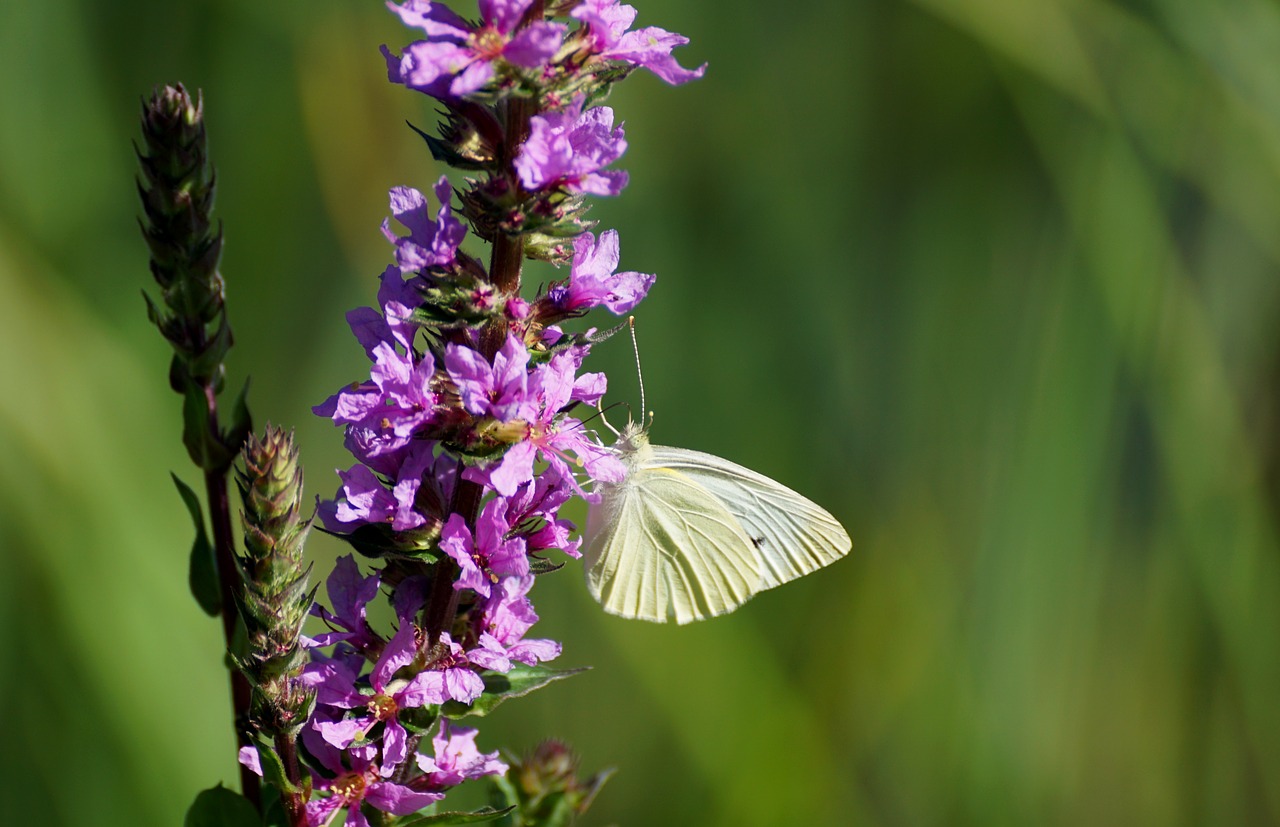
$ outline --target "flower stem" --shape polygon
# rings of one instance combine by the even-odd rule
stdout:
[[[297,789],[301,788],[302,781],[295,740],[291,735],[280,733],[275,736],[275,747],[284,767],[286,778]],[[283,796],[289,827],[306,827],[305,799],[302,793],[285,791]]]
[[[227,469],[205,471],[206,494],[212,528],[216,563],[220,586],[222,626],[228,651],[233,651],[239,614],[233,592],[240,578],[235,562],[227,476]],[[238,747],[252,745],[242,724],[248,719],[251,706],[252,688],[246,677],[237,669],[229,669],[233,710],[233,717]],[[244,765],[240,765],[241,791],[260,810],[261,801],[260,778]],[[207,394],[210,401],[209,421],[216,434],[217,413],[216,402],[211,388]]]

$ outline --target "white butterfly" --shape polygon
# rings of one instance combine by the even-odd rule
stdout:
[[[628,470],[622,482],[601,487],[601,502],[590,507],[586,532],[585,574],[589,592],[611,614],[663,623],[672,616],[681,624],[729,612],[759,592],[786,583],[843,557],[851,548],[850,536],[832,514],[772,479],[721,458],[687,449],[650,445],[646,429],[634,423],[622,430],[615,448]]]

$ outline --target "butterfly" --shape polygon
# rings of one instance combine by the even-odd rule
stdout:
[[[634,422],[623,429],[614,448],[627,470],[622,482],[600,486],[600,502],[590,505],[585,536],[584,570],[589,591],[609,614],[663,623],[671,617],[682,624],[730,612],[756,594],[795,579],[846,556],[852,545],[849,535],[835,517],[802,495],[763,475],[719,457],[692,450],[650,444],[646,428]]]

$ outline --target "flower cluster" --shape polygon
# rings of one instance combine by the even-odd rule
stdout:
[[[602,101],[611,85],[641,67],[673,85],[701,76],[703,69],[683,69],[670,54],[685,38],[653,27],[632,30],[636,10],[615,0],[479,0],[479,21],[469,22],[439,2],[407,0],[390,8],[405,24],[426,34],[396,54],[383,46],[390,80],[432,97],[445,115],[437,137],[423,133],[435,159],[470,174],[459,186],[441,176],[429,196],[411,187],[393,187],[383,233],[394,247],[394,263],[382,273],[376,306],[352,311],[347,322],[372,363],[367,378],[343,388],[314,410],[342,427],[355,464],[341,472],[338,495],[318,509],[323,525],[382,566],[365,575],[353,556],[342,557],[327,583],[329,606],[313,609],[329,630],[306,640],[311,658],[301,679],[315,694],[315,709],[300,738],[313,762],[313,794],[306,806],[308,824],[326,824],[344,808],[347,824],[364,824],[368,808],[398,816],[423,809],[463,780],[507,772],[504,762],[475,748],[475,732],[451,722],[563,675],[543,665],[560,654],[560,643],[528,636],[538,617],[529,596],[536,577],[564,566],[559,556],[578,557],[579,538],[559,510],[572,496],[590,497],[594,482],[620,482],[625,468],[573,410],[598,404],[607,387],[604,375],[581,370],[596,335],[562,326],[600,306],[617,316],[633,310],[655,282],[650,274],[618,270],[621,249],[616,231],[593,234],[585,197],[618,195],[628,175],[611,167],[627,149],[623,128]],[[568,274],[528,297],[521,295],[521,263],[530,259],[568,267]],[[394,618],[380,631],[365,610],[380,593],[389,597]],[[464,249],[469,232],[493,248],[488,266]],[[242,760],[254,765],[259,755],[247,749]]]

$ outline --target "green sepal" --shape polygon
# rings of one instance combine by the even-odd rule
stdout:
[[[534,575],[541,575],[551,573],[561,569],[567,564],[564,562],[556,562],[544,559],[535,555],[529,555],[528,558],[530,573]]]
[[[224,313],[218,319],[217,327],[212,337],[205,342],[203,349],[197,352],[186,354],[189,361],[188,368],[192,375],[202,380],[219,376],[224,369],[223,364],[233,341],[231,329]]]
[[[442,558],[436,544],[439,538],[439,528],[398,532],[383,524],[367,523],[348,534],[331,531],[319,526],[321,532],[347,542],[352,548],[363,556],[375,559],[392,558],[408,559],[432,564]]]
[[[201,503],[196,493],[173,473],[170,474],[188,510],[194,524],[196,535],[190,552],[188,573],[189,587],[198,605],[209,615],[215,617],[221,614],[221,591],[214,550],[205,529]]]
[[[494,166],[492,161],[486,161],[469,156],[454,149],[449,142],[430,135],[407,120],[407,125],[425,141],[434,160],[457,169],[470,170],[491,170]]]
[[[264,780],[278,789],[284,794],[299,794],[309,798],[310,788],[309,778],[303,782],[303,787],[293,785],[287,778],[283,764],[275,749],[271,745],[256,741],[254,745],[258,753]]]
[[[249,800],[239,793],[218,785],[217,787],[205,790],[199,793],[185,814],[183,823],[184,827],[260,827],[261,823],[257,810]]]
[[[512,806],[500,810],[487,807],[471,812],[448,812],[423,816],[407,821],[395,821],[395,827],[426,827],[426,825],[447,825],[470,824],[495,821],[511,813],[516,808]]]
[[[492,672],[484,676],[485,691],[469,705],[454,701],[450,701],[441,706],[441,714],[452,719],[462,718],[471,716],[484,717],[507,699],[524,696],[548,684],[588,670],[590,666],[564,670],[558,670],[545,667],[517,664],[506,674]]]

